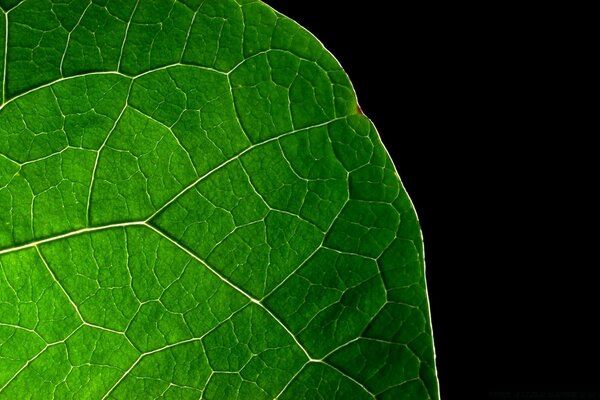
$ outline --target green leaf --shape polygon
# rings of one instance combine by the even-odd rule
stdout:
[[[259,1],[234,0],[0,0],[0,59],[3,78],[0,112],[0,399],[82,398],[329,399],[437,399],[438,393],[424,272],[423,248],[417,217],[372,123],[359,112],[351,83],[337,62],[309,32]]]

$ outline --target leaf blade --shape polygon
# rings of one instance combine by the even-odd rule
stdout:
[[[2,350],[19,336],[20,356],[1,350],[0,396],[48,395],[129,398],[136,396],[170,396],[218,398],[284,398],[302,395],[332,397],[346,396],[438,398],[434,356],[425,285],[422,241],[416,214],[373,124],[357,110],[355,95],[346,74],[318,40],[294,22],[261,3],[208,0],[200,3],[172,1],[124,1],[120,9],[111,3],[103,8],[85,1],[52,9],[48,0],[27,0],[5,6],[5,77],[0,119],[0,228],[0,321]],[[196,356],[189,358],[183,348],[194,349]],[[46,370],[52,362],[61,367]]]

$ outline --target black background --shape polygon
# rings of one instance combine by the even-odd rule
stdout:
[[[599,389],[600,330],[591,323],[598,318],[598,283],[593,272],[598,266],[597,257],[587,258],[586,247],[593,248],[597,234],[586,235],[582,229],[596,226],[586,206],[598,199],[591,194],[596,178],[593,148],[574,139],[580,129],[569,108],[575,100],[568,86],[577,86],[577,78],[565,67],[577,51],[569,39],[570,26],[564,24],[566,10],[510,8],[445,7],[437,5],[395,4],[394,12],[385,2],[361,2],[359,7],[342,0],[267,0],[268,4],[312,31],[336,57],[352,79],[363,112],[375,122],[419,214],[425,239],[428,283],[442,399],[495,398],[585,398],[557,392],[572,391],[594,397],[591,392]],[[541,391],[537,395],[518,392]]]

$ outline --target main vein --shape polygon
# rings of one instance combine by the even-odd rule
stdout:
[[[147,225],[142,221],[117,223],[81,229],[50,237],[27,243],[14,247],[0,250],[0,255],[2,255],[18,251],[35,247],[44,244],[68,238],[88,233],[106,230],[120,227],[137,226],[142,226]]]

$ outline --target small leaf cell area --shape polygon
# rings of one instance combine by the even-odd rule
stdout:
[[[0,58],[2,77],[0,116],[0,399],[439,399],[425,278],[423,244],[416,213],[374,125],[360,110],[349,78],[332,54],[304,28],[258,0],[75,0],[0,0]]]

